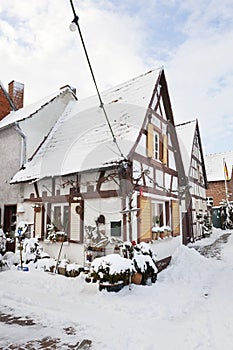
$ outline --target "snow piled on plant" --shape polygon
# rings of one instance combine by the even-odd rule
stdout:
[[[125,349],[129,350],[142,349],[148,350],[159,349],[178,350],[176,349],[202,350],[211,349],[215,350],[232,349],[233,319],[232,313],[233,305],[232,295],[233,291],[233,235],[231,235],[227,243],[223,245],[222,260],[208,259],[203,257],[192,248],[182,246],[177,249],[168,268],[158,274],[157,282],[150,287],[138,285],[126,286],[118,293],[99,292],[97,284],[89,284],[85,282],[84,274],[80,274],[77,278],[68,278],[55,274],[48,274],[38,269],[30,269],[27,273],[13,269],[0,272],[0,311],[23,317],[29,316],[36,322],[35,326],[25,327],[8,324],[1,322],[1,330],[0,347],[7,347],[11,344],[21,344],[32,339],[40,339],[47,336],[56,337],[67,343],[74,344],[79,340],[86,338],[92,340],[94,350],[106,349],[113,350]],[[197,242],[208,245],[226,231],[214,230],[213,236]],[[76,335],[67,335],[64,329],[72,326],[76,331]]]
[[[96,273],[101,268],[105,269],[109,267],[109,273],[112,274],[117,274],[122,272],[126,270],[133,271],[134,271],[134,266],[132,260],[131,260],[124,258],[117,254],[111,254],[106,256],[94,259],[91,266]]]

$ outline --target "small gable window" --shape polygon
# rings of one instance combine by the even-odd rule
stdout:
[[[157,131],[155,126],[149,123],[148,125],[147,132],[147,156],[155,160],[163,161],[163,143],[162,138],[160,134],[159,130]]]

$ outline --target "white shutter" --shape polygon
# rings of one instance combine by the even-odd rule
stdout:
[[[81,238],[80,233],[80,215],[77,213],[76,208],[79,204],[77,203],[71,203],[71,217],[70,234],[70,240],[79,241],[80,241]]]
[[[35,212],[35,237],[37,237],[41,238],[42,232],[42,210],[39,212]]]

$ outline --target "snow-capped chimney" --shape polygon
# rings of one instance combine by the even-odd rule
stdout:
[[[60,91],[61,90],[68,88],[72,91],[72,92],[76,97],[76,88],[71,86],[67,84],[67,85],[60,87]]]
[[[9,95],[11,98],[17,110],[23,107],[24,97],[24,84],[17,82],[13,80],[13,81],[8,84],[8,91]]]

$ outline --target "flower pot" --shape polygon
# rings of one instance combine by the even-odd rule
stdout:
[[[51,266],[50,265],[49,272],[54,273],[55,267],[56,266]]]
[[[158,232],[153,232],[153,240],[158,240],[160,236],[160,233]]]
[[[90,283],[91,282],[91,278],[87,276],[85,279],[85,281],[86,283]]]
[[[163,239],[167,236],[167,232],[160,232],[160,238]]]
[[[67,276],[70,277],[75,277],[79,276],[79,271],[75,270],[70,270],[72,271],[67,271]]]
[[[58,267],[58,274],[60,274],[66,276],[66,268],[64,267]]]
[[[142,280],[142,274],[138,272],[134,274],[131,279],[131,282],[137,285],[140,285]]]

